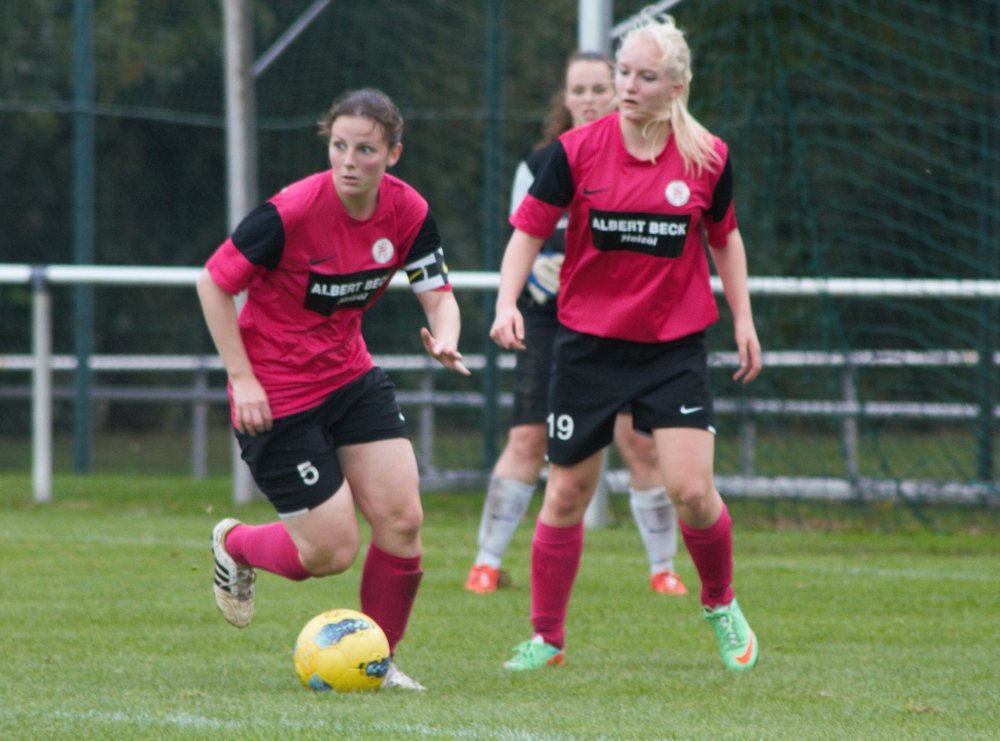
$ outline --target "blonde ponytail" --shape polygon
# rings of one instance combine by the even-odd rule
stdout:
[[[651,118],[644,126],[642,132],[644,138],[652,139],[668,126],[672,129],[676,146],[684,162],[686,173],[692,170],[699,176],[704,168],[714,171],[724,164],[714,147],[712,135],[690,113],[687,106],[692,76],[691,65],[691,53],[682,31],[678,29],[672,16],[665,14],[657,15],[648,8],[642,12],[645,17],[623,37],[618,52],[639,40],[650,40],[661,52],[660,71],[666,74],[671,81],[683,84],[683,90],[664,110],[651,112]]]

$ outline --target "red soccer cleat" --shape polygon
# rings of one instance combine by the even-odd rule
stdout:
[[[483,594],[495,592],[497,590],[500,578],[500,570],[484,565],[472,566],[472,568],[465,586],[466,589],[473,592]]]
[[[671,595],[687,595],[688,591],[678,574],[668,570],[654,574],[650,578],[650,583],[652,591],[662,594]]]

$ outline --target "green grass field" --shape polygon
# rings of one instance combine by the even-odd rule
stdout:
[[[356,607],[360,562],[342,577],[295,584],[264,573],[258,581],[257,615],[251,627],[237,632],[218,615],[211,593],[210,527],[225,513],[256,523],[274,519],[268,505],[232,508],[225,478],[194,484],[182,478],[57,477],[55,504],[32,507],[26,476],[1,476],[0,498],[0,739],[493,739],[505,741],[570,741],[577,739],[993,739],[1000,737],[1000,542],[996,512],[931,510],[934,533],[903,510],[734,502],[737,593],[762,645],[759,666],[747,675],[730,675],[722,666],[695,597],[666,598],[647,592],[646,567],[637,534],[629,524],[589,534],[569,616],[567,666],[512,677],[499,667],[513,645],[528,636],[528,553],[531,527],[521,526],[506,563],[516,586],[488,597],[468,594],[461,588],[472,556],[481,495],[441,495],[426,497],[424,580],[398,663],[431,689],[426,694],[314,695],[299,685],[291,659],[296,632],[314,614],[333,607]],[[678,566],[690,588],[698,583],[686,554]]]
[[[969,481],[977,478],[976,443],[973,431],[937,430],[932,433],[909,433],[899,430],[881,434],[877,442],[869,435],[862,435],[858,449],[859,475],[877,478],[909,478],[945,481]],[[191,469],[191,438],[186,430],[136,432],[99,432],[94,436],[92,469],[95,473],[121,475],[151,474],[162,475],[187,475]],[[756,441],[755,474],[767,476],[845,476],[842,441],[834,434],[795,434],[762,432]],[[465,469],[476,466],[482,457],[482,439],[478,428],[459,430],[438,429],[435,440],[434,464],[443,469]],[[232,433],[229,428],[212,426],[208,431],[206,463],[208,475],[225,476],[231,471]],[[31,469],[31,441],[29,436],[0,436],[0,473],[28,473]],[[742,472],[740,444],[731,425],[716,440],[716,472],[732,475]],[[56,434],[53,441],[53,470],[58,473],[72,472],[73,442],[69,433]],[[613,447],[609,460],[613,468],[624,466]],[[1000,460],[999,440],[995,457]]]

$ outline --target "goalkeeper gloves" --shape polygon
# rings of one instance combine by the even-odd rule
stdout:
[[[564,258],[564,254],[553,252],[542,252],[536,257],[527,284],[529,292],[537,304],[543,305],[558,294],[560,285],[560,270]]]

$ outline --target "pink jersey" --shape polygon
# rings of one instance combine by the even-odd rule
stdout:
[[[358,221],[349,216],[337,196],[330,170],[306,178],[287,187],[249,214],[205,264],[214,281],[230,295],[248,289],[247,300],[239,316],[240,332],[256,376],[267,393],[273,416],[279,418],[315,407],[333,391],[349,383],[374,366],[361,333],[362,314],[381,295],[395,271],[404,266],[414,292],[450,288],[436,223],[425,201],[411,186],[387,174],[381,180],[377,210],[368,220]]]
[[[724,248],[730,232],[737,227],[732,200],[732,173],[726,145],[715,137],[714,146],[725,166],[687,173],[672,136],[655,163],[637,160],[624,149],[618,113],[563,133],[510,222],[518,229],[544,239],[553,233],[564,210],[568,209],[569,221],[558,305],[560,323],[581,333],[647,343],[670,341],[704,329],[718,320],[718,311],[709,282],[709,269],[701,234],[703,224],[711,247]]]

